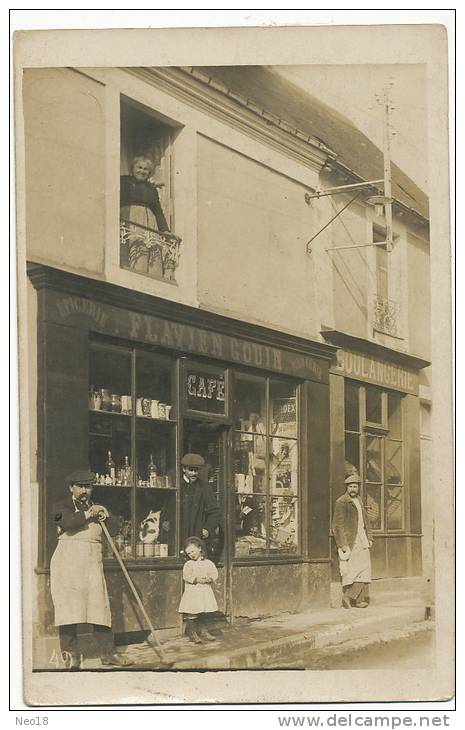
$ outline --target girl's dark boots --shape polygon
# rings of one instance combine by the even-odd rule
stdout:
[[[199,633],[202,640],[210,641],[216,641],[216,637],[214,636],[209,632],[205,622],[201,619],[199,619]]]
[[[203,643],[201,638],[198,632],[198,628],[197,619],[186,619],[186,630],[185,632],[191,642],[198,644]]]

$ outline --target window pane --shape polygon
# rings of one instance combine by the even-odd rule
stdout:
[[[360,431],[359,406],[359,387],[346,382],[344,391],[345,399],[345,429],[352,431]]]
[[[123,415],[103,412],[90,412],[89,417],[89,463],[91,470],[96,473],[96,483],[107,486],[111,485],[124,486],[128,487],[132,485],[132,473],[129,468],[131,459],[131,419]]]
[[[238,494],[235,499],[235,554],[237,557],[263,553],[266,553],[266,512],[265,497],[252,496],[244,494]]]
[[[381,486],[375,485],[366,485],[366,509],[369,522],[372,529],[381,529],[382,525],[381,520],[382,515],[381,506]]]
[[[120,518],[119,524],[119,528],[113,538],[118,551],[123,558],[127,559],[133,556],[131,514],[131,489],[122,487],[99,486],[94,488],[92,498],[95,504],[101,504],[105,506],[112,515]],[[113,553],[106,539],[104,537],[103,546],[103,557],[113,557]]]
[[[238,374],[235,379],[234,410],[234,420],[235,428],[247,432],[265,434],[265,417],[266,409],[265,405],[266,397],[266,386],[265,379]]]
[[[366,437],[366,449],[365,472],[367,481],[376,482],[380,483],[382,480],[381,457],[381,438],[368,435]]]
[[[382,392],[374,388],[366,387],[366,421],[371,423],[382,424]]]
[[[89,365],[89,409],[93,411],[100,411],[120,413],[130,413],[131,407],[131,361],[130,352],[116,347],[108,346],[91,346]]]
[[[245,433],[239,433],[235,432],[233,438],[233,466],[235,491],[238,493],[252,493],[254,492],[265,493],[266,489],[265,470],[266,461],[265,460],[266,439],[264,436]]]
[[[270,384],[270,433],[280,436],[297,437],[297,408],[296,389],[294,385],[282,381],[272,380]]]
[[[145,487],[139,487],[136,492],[136,558],[166,557],[175,554],[176,504],[176,494],[175,490]]]
[[[271,501],[271,524],[270,547],[273,552],[281,552],[292,553],[297,551],[298,543],[298,502],[296,498],[282,497],[273,497]]]
[[[298,488],[298,456],[297,441],[289,439],[285,439],[274,437],[270,440],[270,490],[271,494],[281,494],[279,495],[291,494],[296,495]]]
[[[164,420],[174,419],[176,415],[173,410],[174,393],[172,383],[172,373],[173,361],[169,358],[153,353],[144,353],[138,352],[136,356],[136,415],[140,417]]]
[[[396,438],[400,439],[402,436],[402,398],[401,396],[388,393],[388,420],[389,436],[392,438]]]
[[[176,482],[175,441],[176,437],[174,424],[147,420],[137,419],[136,430],[136,483],[138,487],[151,488],[175,488]]]
[[[404,497],[404,492],[403,487],[387,485],[385,492],[385,518],[387,530],[403,529],[403,517],[404,507],[403,503]]]
[[[385,480],[387,485],[392,484],[399,484],[403,483],[402,447],[402,443],[401,442],[386,440],[385,444],[386,446],[386,467]]]
[[[345,476],[356,473],[360,474],[360,445],[359,447],[360,437],[358,434],[354,434],[346,433],[345,438]]]

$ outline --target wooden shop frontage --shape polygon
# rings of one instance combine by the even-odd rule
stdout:
[[[336,352],[335,346],[306,340],[47,267],[31,264],[27,271],[37,294],[39,547],[38,570],[39,635],[54,635],[48,571],[56,540],[51,507],[65,493],[65,476],[73,470],[90,467],[95,474],[94,497],[122,519],[115,541],[156,628],[179,628],[178,606],[182,590],[182,476],[180,460],[186,452],[198,452],[206,462],[203,476],[215,492],[221,515],[221,529],[217,535],[219,580],[216,592],[219,608],[230,622],[236,617],[255,617],[328,605],[331,579],[329,470],[330,464],[330,367]],[[116,562],[106,550],[104,559],[114,627],[116,633],[139,631],[145,626]],[[156,539],[146,542],[141,524],[149,517]]]
[[[374,537],[371,553],[373,579],[399,578],[422,575],[422,550],[420,416],[419,378],[421,369],[431,364],[411,354],[401,352],[333,330],[323,330],[322,334],[327,341],[338,347],[336,358],[330,370],[331,414],[331,494],[333,503],[344,492],[344,476],[355,472],[361,477],[361,491]],[[333,544],[333,580],[339,580]]]

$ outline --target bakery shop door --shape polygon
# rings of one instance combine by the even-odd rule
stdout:
[[[227,442],[229,430],[228,426],[215,422],[185,417],[183,421],[183,454],[190,453],[196,453],[201,455],[205,462],[205,466],[201,468],[199,477],[208,484],[218,503],[220,519],[220,523],[212,534],[206,540],[208,556],[218,567],[219,579],[214,589],[220,615],[229,616],[230,612],[229,601],[229,574],[227,557],[228,553],[226,542],[227,538],[226,521],[226,496],[225,489],[227,470]],[[181,523],[182,525],[184,503],[181,497]]]

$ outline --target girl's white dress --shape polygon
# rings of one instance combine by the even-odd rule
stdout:
[[[218,577],[218,572],[216,567],[212,561],[202,558],[196,561],[188,560],[185,564],[183,569],[184,591],[180,603],[178,611],[181,613],[189,613],[193,614],[213,612],[218,610],[217,602],[210,584],[195,582],[200,578],[209,578],[213,581],[216,581]]]

